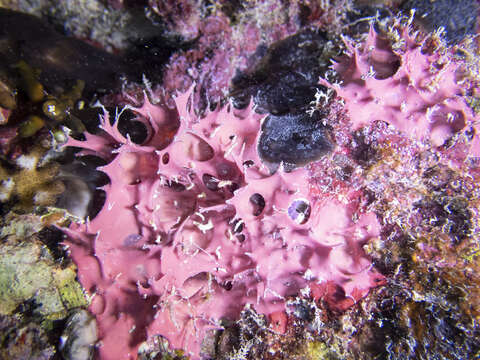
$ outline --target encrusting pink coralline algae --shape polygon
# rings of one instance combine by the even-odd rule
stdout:
[[[69,230],[71,255],[78,265],[79,278],[91,299],[90,311],[96,316],[101,340],[98,348],[101,359],[136,359],[138,345],[150,336],[161,335],[168,339],[171,347],[185,349],[192,359],[201,358],[201,344],[208,330],[222,328],[221,319],[235,320],[247,303],[259,313],[269,315],[282,313],[288,296],[296,296],[309,285],[314,298],[320,284],[335,284],[356,302],[383,280],[363,251],[363,245],[380,235],[381,223],[374,213],[361,211],[355,199],[359,189],[349,190],[339,196],[311,192],[310,174],[307,168],[271,173],[258,156],[257,145],[261,130],[262,117],[250,107],[244,110],[233,110],[228,106],[198,119],[189,108],[190,91],[175,98],[176,110],[150,103],[146,96],[142,107],[130,108],[149,129],[149,136],[143,144],[136,144],[123,137],[106,114],[101,121],[103,133],[99,135],[86,134],[86,141],[70,140],[67,145],[82,147],[85,154],[99,154],[111,162],[101,169],[109,176],[104,207],[95,218],[84,224],[73,224]],[[461,86],[457,84],[455,64],[440,62],[445,56],[427,53],[406,33],[402,35],[407,46],[401,56],[372,31],[362,47],[350,47],[349,59],[335,65],[344,85],[331,85],[343,100],[354,130],[377,120],[385,121],[417,140],[430,140],[433,146],[440,146],[451,136],[475,123],[473,113],[460,96]],[[470,154],[479,155],[473,145]]]

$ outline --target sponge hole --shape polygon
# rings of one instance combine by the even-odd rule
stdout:
[[[298,224],[305,224],[308,220],[310,216],[311,210],[311,209],[310,205],[308,201],[303,199],[297,199],[299,200],[294,200],[290,205],[287,211],[289,216],[292,220]]]
[[[218,191],[219,189],[219,180],[217,179],[213,176],[209,174],[205,173],[202,177],[202,180],[204,184],[207,188],[208,189],[212,191]]]
[[[214,156],[214,149],[204,140],[192,134],[187,134],[187,138],[185,144],[187,153],[190,158],[197,161],[202,161],[200,162],[211,160]]]
[[[162,164],[167,165],[169,163],[170,157],[168,152],[163,154],[161,159],[162,163]]]
[[[254,193],[250,198],[249,200],[253,208],[253,212],[252,212],[254,216],[259,216],[263,211],[266,205],[264,197],[262,195],[258,193]]]

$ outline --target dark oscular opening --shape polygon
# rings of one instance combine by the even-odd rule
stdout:
[[[169,153],[164,153],[161,158],[162,164],[167,165],[169,163],[170,159]]]
[[[195,136],[196,135],[189,134],[190,138],[190,145],[189,143],[190,148],[189,150],[191,155],[194,160],[203,162],[204,161],[208,161],[212,159],[215,155],[214,150],[207,142],[199,137]]]
[[[375,48],[370,52],[369,57],[369,61],[370,65],[375,73],[374,78],[378,80],[383,80],[388,78],[392,76],[397,72],[401,65],[401,59],[392,49],[390,40],[386,39],[379,34],[375,38]]]
[[[253,208],[253,212],[252,212],[254,216],[259,216],[263,211],[266,205],[264,197],[260,194],[258,193],[254,193],[250,198],[249,200]]]
[[[231,222],[231,227],[234,234],[237,234],[242,232],[244,228],[244,223],[242,219],[237,219],[239,218],[235,219]]]
[[[141,121],[135,120],[138,116],[130,110],[124,110],[118,120],[118,130],[125,138],[129,137],[131,141],[137,144],[141,144],[145,142],[147,138],[148,134],[147,128]],[[111,113],[110,118],[116,119]]]
[[[371,65],[375,73],[374,77],[378,80],[383,80],[391,77],[396,74],[401,65],[401,61],[399,57],[395,58],[392,58],[389,62],[385,62],[372,60]]]
[[[166,186],[170,189],[176,192],[181,192],[186,190],[186,186],[178,182],[173,181],[169,181],[168,185]]]
[[[217,179],[213,176],[209,174],[205,173],[202,177],[202,180],[204,184],[207,188],[208,189],[212,191],[218,191],[219,189],[218,185],[219,181],[218,179]]]
[[[224,161],[216,164],[216,170],[218,175],[220,179],[228,180],[232,180],[236,178],[238,174],[238,170],[235,164],[228,161]]]
[[[308,220],[310,216],[311,210],[310,204],[309,204],[307,200],[299,199],[298,200],[294,200],[288,208],[287,212],[290,218],[298,224],[305,224]]]
[[[236,236],[238,240],[240,243],[244,242],[246,238],[244,234],[237,234]]]
[[[240,188],[239,184],[238,184],[234,182],[232,183],[231,184],[227,186],[227,188],[230,192],[231,193],[233,194],[236,190]]]
[[[228,280],[226,281],[225,281],[220,284],[225,290],[229,291],[233,288],[233,284],[232,281]]]

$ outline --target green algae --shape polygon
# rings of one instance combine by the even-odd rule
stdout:
[[[55,261],[48,248],[33,235],[27,240],[19,242],[11,236],[0,248],[0,315],[12,315],[20,305],[27,301],[33,301],[35,305],[34,313],[48,320],[55,320],[64,318],[70,309],[87,305],[81,286],[76,280],[76,272],[73,264],[63,267]]]
[[[324,342],[314,341],[310,342],[307,342],[305,346],[305,351],[304,355],[305,355],[307,360],[337,360],[338,358]]]

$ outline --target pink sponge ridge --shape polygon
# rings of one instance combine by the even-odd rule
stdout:
[[[434,146],[440,146],[452,136],[468,126],[477,126],[479,118],[465,101],[463,96],[467,90],[463,64],[455,58],[453,49],[431,46],[432,38],[418,42],[408,26],[401,27],[396,49],[392,49],[391,41],[380,36],[372,27],[365,42],[355,45],[346,39],[347,55],[333,66],[343,79],[341,84],[332,85],[323,80],[323,84],[334,88],[339,96],[345,100],[345,106],[350,115],[355,130],[378,120],[384,121],[417,140],[428,141]],[[473,145],[472,155],[479,156],[477,149]]]

